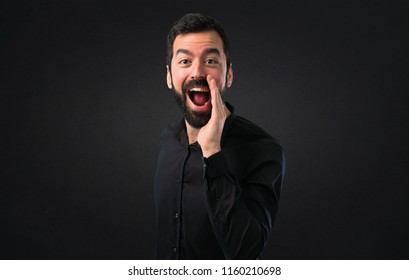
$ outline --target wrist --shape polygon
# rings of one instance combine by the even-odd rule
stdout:
[[[219,147],[215,147],[213,148],[203,149],[202,147],[202,151],[203,157],[207,158],[221,151],[221,148]]]

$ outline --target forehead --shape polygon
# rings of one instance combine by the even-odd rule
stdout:
[[[173,45],[173,53],[180,49],[187,49],[191,51],[199,51],[203,49],[210,48],[217,48],[223,54],[223,42],[219,34],[215,31],[205,31],[207,32],[190,33],[178,35],[175,39]]]

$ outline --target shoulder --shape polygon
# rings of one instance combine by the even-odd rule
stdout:
[[[256,170],[260,170],[262,165],[265,170],[269,170],[269,174],[284,174],[286,159],[284,149],[277,139],[265,130],[248,119],[236,115],[234,118],[227,123],[223,132],[222,147],[233,173],[239,178],[243,179]]]
[[[181,136],[180,135],[184,128],[184,124],[183,120],[179,119],[167,125],[162,131],[160,136],[160,140],[161,142],[166,141],[170,139],[177,139]]]
[[[237,155],[248,160],[252,158],[264,158],[267,160],[272,160],[276,162],[285,162],[285,155],[284,148],[278,140],[265,130],[251,121],[243,117],[236,115],[234,115],[232,119],[227,122],[223,132],[222,143],[222,149],[230,150],[231,153]]]
[[[276,146],[278,148],[282,149],[282,147],[278,140],[265,130],[253,122],[241,116],[235,115],[232,120],[228,123],[226,123],[226,128],[224,132],[223,131],[224,136],[228,142],[241,143],[258,143],[263,146],[263,144],[268,145]]]

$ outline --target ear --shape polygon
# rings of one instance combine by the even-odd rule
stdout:
[[[168,65],[166,65],[167,73],[167,85],[169,89],[172,89],[173,88],[172,81],[171,73]]]
[[[233,82],[233,71],[232,64],[230,64],[230,66],[228,70],[227,77],[227,88],[230,88]]]

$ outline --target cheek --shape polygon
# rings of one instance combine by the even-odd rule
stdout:
[[[221,71],[214,71],[209,73],[214,79],[215,77],[216,83],[220,89],[225,87],[226,83],[226,74]]]
[[[183,73],[178,72],[176,73],[172,73],[172,78],[173,84],[175,88],[180,89],[186,78],[186,75],[183,75]]]
[[[226,80],[225,77],[220,77],[222,76],[218,77],[218,79],[216,79],[216,84],[217,84],[220,91],[221,91],[225,88],[226,84]]]

